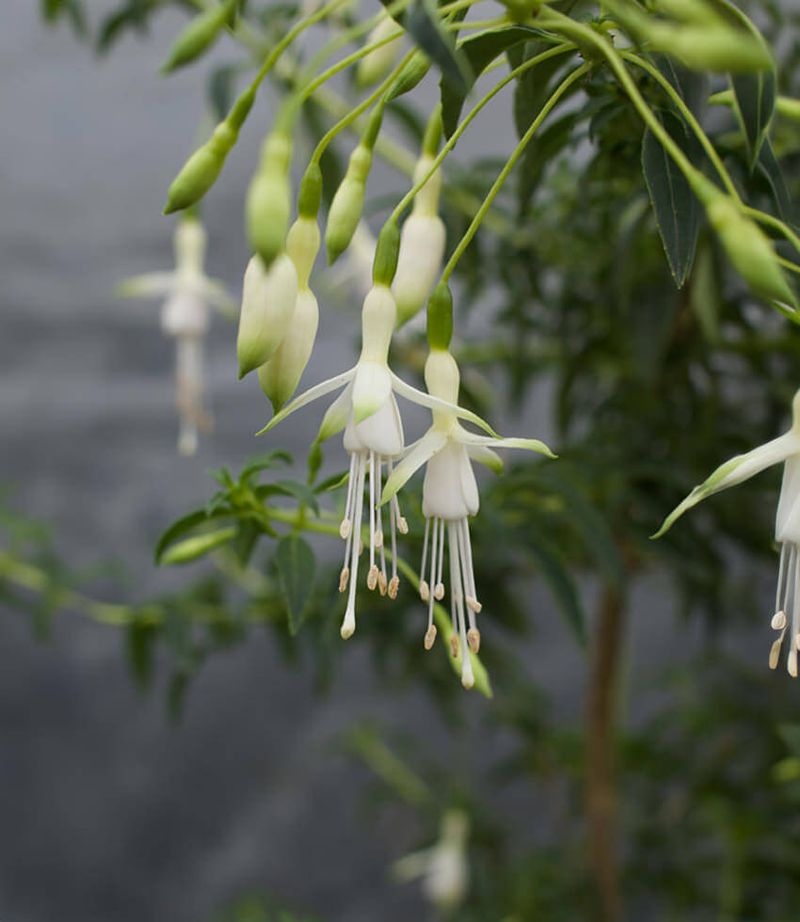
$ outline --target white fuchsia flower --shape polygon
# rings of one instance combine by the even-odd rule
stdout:
[[[344,447],[350,455],[348,491],[340,533],[346,543],[344,564],[340,576],[340,592],[350,591],[341,630],[342,638],[349,638],[355,630],[355,596],[361,545],[361,526],[364,510],[364,495],[368,493],[369,552],[368,589],[377,589],[393,598],[397,595],[396,531],[405,532],[407,528],[395,497],[389,508],[389,536],[392,555],[391,577],[387,572],[382,513],[380,504],[384,466],[390,479],[394,463],[404,450],[404,436],[396,395],[433,410],[446,410],[456,418],[466,419],[491,432],[491,428],[473,413],[411,387],[391,371],[388,364],[388,353],[396,318],[395,302],[387,284],[375,284],[364,300],[362,312],[362,350],[357,364],[349,370],[317,385],[292,401],[272,419],[262,432],[270,430],[289,415],[313,401],[341,388],[342,392],[325,413],[317,438],[321,442],[344,430]]]
[[[471,462],[475,460],[497,470],[502,470],[502,462],[494,448],[520,448],[555,457],[544,443],[535,439],[488,437],[471,433],[462,427],[456,415],[449,409],[458,399],[460,376],[456,362],[447,349],[432,349],[426,362],[425,378],[429,393],[445,401],[445,408],[433,408],[433,424],[425,435],[412,445],[387,480],[382,496],[382,502],[388,502],[418,469],[426,465],[423,487],[423,514],[426,521],[420,577],[420,596],[428,605],[428,623],[423,645],[428,651],[433,647],[437,632],[433,619],[435,602],[445,598],[444,567],[445,543],[448,549],[450,606],[452,619],[451,652],[454,657],[461,657],[462,684],[469,689],[475,682],[469,651],[477,653],[481,644],[475,616],[482,610],[476,590],[468,519],[478,513],[479,493]]]
[[[747,453],[734,457],[717,468],[706,481],[696,487],[667,517],[654,538],[660,537],[687,511],[707,497],[747,480],[774,464],[784,464],[783,477],[776,515],[775,540],[781,545],[775,609],[771,622],[772,629],[780,633],[772,645],[769,658],[770,668],[775,669],[779,661],[781,649],[787,633],[790,631],[787,658],[787,671],[795,678],[798,674],[798,652],[800,648],[800,389],[794,396],[792,407],[793,421],[789,431]]]
[[[204,407],[203,357],[203,343],[209,324],[209,308],[213,307],[229,314],[235,306],[224,285],[206,276],[204,266],[207,238],[203,226],[196,218],[185,218],[177,225],[174,236],[176,270],[142,275],[123,281],[116,290],[123,297],[165,297],[161,313],[161,326],[164,333],[176,339],[176,401],[180,416],[179,451],[186,456],[196,453],[199,431],[209,431],[212,425],[211,416]]]
[[[451,912],[463,904],[467,894],[469,883],[469,867],[467,850],[470,826],[469,816],[462,810],[450,809],[442,817],[440,839],[431,847],[408,855],[394,864],[394,873],[402,880],[422,879],[423,892],[428,901],[439,910]]]

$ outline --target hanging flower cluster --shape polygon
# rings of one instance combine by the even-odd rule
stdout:
[[[722,249],[749,287],[784,313],[796,311],[796,299],[772,242],[757,225],[766,223],[800,248],[793,230],[743,203],[721,162],[714,161],[721,187],[694,165],[649,106],[627,67],[640,66],[672,96],[676,91],[648,61],[616,48],[603,32],[537,0],[503,0],[503,16],[481,23],[464,17],[473,0],[409,7],[400,0],[366,20],[348,23],[342,13],[347,0],[304,4],[305,15],[265,54],[255,78],[200,148],[189,158],[170,187],[165,212],[194,207],[216,181],[254,103],[261,82],[273,67],[290,87],[266,138],[246,198],[246,227],[253,256],[246,268],[236,347],[240,378],[254,371],[275,412],[264,433],[316,399],[338,392],[324,415],[314,447],[340,432],[349,461],[346,498],[339,531],[344,547],[338,588],[346,598],[340,636],[347,639],[355,632],[358,585],[395,599],[400,589],[399,541],[409,531],[400,491],[422,467],[424,530],[418,593],[428,613],[423,645],[429,650],[443,631],[466,688],[475,682],[474,660],[482,643],[477,619],[483,608],[475,578],[470,523],[481,505],[473,461],[500,470],[499,449],[516,448],[553,456],[541,440],[499,437],[481,418],[459,406],[460,372],[450,348],[454,318],[449,278],[493,205],[494,199],[543,122],[594,68],[605,64],[706,214]],[[536,110],[485,197],[468,208],[472,221],[444,264],[447,231],[439,213],[443,162],[468,124],[502,87],[554,59],[559,78]],[[322,158],[332,140],[347,129],[358,133],[343,177],[331,198],[323,239],[329,264],[347,253],[363,287],[360,357],[353,367],[292,398],[312,355],[320,311],[309,281],[321,246]],[[690,66],[725,73],[759,73],[773,66],[756,30],[701,5],[679,3],[655,12],[631,9],[619,0],[607,0],[608,10],[633,38]],[[788,669],[797,675],[800,649],[800,529],[795,527],[795,494],[800,490],[798,421],[788,435],[722,467],[675,511],[662,530],[696,502],[779,460],[787,463],[776,534],[782,548],[774,628],[780,632],[771,657],[773,666],[789,631]],[[431,112],[414,169],[400,156],[413,183],[386,220],[374,247],[362,213],[374,157],[389,140],[381,135],[386,107],[421,83],[433,57],[442,75],[442,102]],[[183,450],[192,450],[205,420],[200,408],[199,341],[205,329],[205,304],[213,302],[215,290],[202,273],[202,257],[179,246],[179,268],[166,284],[148,289],[169,292],[164,328],[177,337]],[[291,180],[298,114],[325,82],[351,67],[363,100],[343,110],[318,141],[300,182],[295,223]],[[418,315],[427,303],[428,348],[424,392],[403,381],[389,366],[394,331]],[[235,32],[237,4],[204,13],[169,59],[180,63],[195,58],[226,26]],[[460,120],[461,108],[476,78],[504,56],[535,32],[537,53],[526,55]],[[335,23],[336,35],[309,60],[281,58],[305,29],[324,21]],[[402,399],[430,410],[431,425],[419,439],[408,445],[401,414]],[[366,37],[365,43],[324,70],[318,68],[329,54]],[[180,233],[195,236],[198,249],[198,225],[186,223]],[[476,35],[456,38],[461,30],[478,27]],[[417,42],[410,50],[403,40],[407,30]],[[577,63],[561,69],[562,56]]]

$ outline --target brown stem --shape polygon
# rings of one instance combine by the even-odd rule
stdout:
[[[592,663],[586,710],[586,806],[590,870],[596,894],[595,911],[598,922],[618,922],[622,917],[622,902],[616,837],[617,799],[615,784],[615,707],[624,620],[624,600],[618,588],[605,585],[600,597],[595,628]]]

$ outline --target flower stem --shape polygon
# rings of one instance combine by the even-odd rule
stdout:
[[[615,767],[615,710],[620,660],[620,649],[624,632],[624,600],[618,588],[606,585],[601,592],[596,620],[591,671],[586,706],[586,772],[585,789],[590,867],[597,899],[596,916],[599,922],[618,922],[622,916],[622,901],[617,846],[617,801]]]
[[[387,223],[396,222],[420,190],[428,181],[454,147],[469,125],[480,112],[505,86],[542,62],[570,50],[575,47],[570,41],[556,46],[539,54],[515,68],[490,89],[470,110],[436,156],[428,172],[416,183],[407,192],[394,208]]]
[[[561,98],[577,81],[590,71],[592,64],[587,62],[575,69],[559,84],[524,134],[501,170],[481,204],[472,221],[456,247],[442,273],[440,281],[446,283],[464,252],[473,238],[500,189],[536,132],[540,126]]]

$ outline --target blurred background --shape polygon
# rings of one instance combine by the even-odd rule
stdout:
[[[798,349],[780,321],[753,306],[713,255],[715,306],[703,315],[672,287],[652,221],[632,215],[646,194],[638,169],[640,132],[624,102],[598,77],[571,127],[593,120],[549,175],[544,203],[518,208],[518,186],[498,207],[534,230],[535,243],[480,239],[458,282],[468,311],[460,328],[470,399],[516,433],[552,438],[565,454],[564,479],[525,466],[497,486],[475,554],[501,628],[487,631],[494,700],[463,694],[454,676],[421,654],[422,613],[407,600],[408,627],[387,627],[362,604],[366,642],[334,647],[335,677],[307,641],[283,643],[272,621],[212,650],[177,707],[169,650],[156,648],[147,691],[137,681],[131,635],[45,593],[26,592],[0,572],[0,917],[5,922],[274,919],[272,906],[328,922],[451,918],[551,922],[597,917],[591,877],[610,872],[624,891],[630,919],[791,920],[800,888],[798,691],[785,675],[766,672],[775,561],[769,536],[776,477],[719,500],[714,516],[653,553],[645,540],[674,501],[718,462],[779,432],[800,368]],[[91,53],[64,23],[49,29],[28,0],[5,0],[0,31],[0,113],[4,126],[0,174],[0,470],[5,524],[46,572],[67,572],[94,597],[131,604],[181,591],[197,574],[153,567],[153,545],[168,524],[212,495],[210,472],[278,445],[303,459],[320,414],[300,414],[268,445],[253,437],[271,412],[255,381],[236,382],[234,325],[215,317],[209,341],[207,382],[216,425],[192,460],[176,455],[172,342],[160,335],[156,302],[118,300],[113,289],[125,277],[171,267],[173,220],[160,217],[167,185],[204,130],[205,96],[194,68],[163,80],[157,70],[187,16],[177,7],[160,11],[148,35],[126,32],[106,57]],[[209,271],[238,296],[247,253],[242,217],[244,195],[276,97],[266,93],[204,209]],[[400,882],[393,864],[434,841],[448,810],[469,815],[470,898],[449,909],[434,906],[419,882]],[[610,771],[582,729],[596,707],[613,718],[620,805],[604,847],[622,855],[617,869],[587,865],[583,790],[595,770],[607,782]],[[341,282],[322,307],[320,334],[307,383],[349,366],[354,354],[358,292]],[[516,136],[510,106],[495,105],[458,147],[471,178],[453,170],[453,184],[480,191]],[[316,605],[303,633],[338,628],[339,601],[330,594]],[[379,165],[370,183],[380,198],[403,192],[407,181]],[[794,188],[799,140],[787,132],[775,140]],[[742,149],[719,114],[710,119],[734,163]],[[796,80],[797,28],[789,19],[788,86]],[[399,354],[417,372],[420,346],[411,334]],[[606,699],[591,696],[609,663],[614,671]],[[237,56],[230,44],[216,48],[206,70]],[[525,509],[532,493],[530,517],[507,524],[502,509]],[[322,561],[339,550],[314,540]],[[774,6],[767,27],[788,25]],[[604,642],[616,652],[601,663]]]

